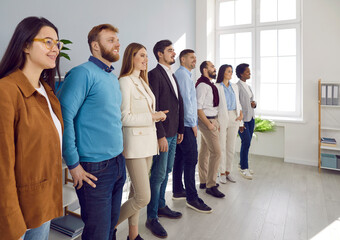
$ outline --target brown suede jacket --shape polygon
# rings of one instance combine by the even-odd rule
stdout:
[[[58,132],[53,122],[45,97],[39,94],[24,75],[20,69],[0,80],[0,201],[0,239],[17,240],[29,229],[38,227],[45,222],[62,215],[62,166],[61,149]],[[59,102],[52,90],[47,84],[43,83],[53,110],[63,126],[62,116]]]

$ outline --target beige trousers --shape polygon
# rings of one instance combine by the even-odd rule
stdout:
[[[117,225],[118,225],[126,219],[128,218],[129,224],[134,226],[138,225],[139,217],[139,210],[144,207],[149,203],[151,192],[150,194],[149,173],[152,162],[152,156],[146,158],[130,159],[126,159],[126,164],[127,168],[131,181],[130,191],[129,195],[129,199],[121,206],[119,219]]]
[[[200,183],[206,183],[206,187],[209,188],[216,186],[216,181],[218,169],[220,164],[221,152],[220,144],[219,139],[219,124],[217,119],[210,119],[211,123],[216,126],[216,130],[209,130],[203,122],[199,118],[198,122],[198,126],[201,133],[201,141],[199,154],[198,159],[198,167],[199,173]]]
[[[222,154],[220,166],[220,173],[225,173],[226,171],[231,172],[232,168],[232,164],[234,159],[235,150],[235,146],[237,135],[239,129],[240,121],[236,121],[235,119],[237,118],[237,114],[235,110],[231,111],[228,111],[229,119],[228,123],[227,124],[227,128],[222,132],[225,132],[225,136],[221,136],[221,141]]]

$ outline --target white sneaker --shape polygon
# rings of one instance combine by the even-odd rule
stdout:
[[[225,174],[221,175],[223,174],[219,174],[219,182],[223,184],[226,184],[227,182],[226,175]]]
[[[243,169],[245,170],[240,169],[240,173],[243,177],[247,179],[252,180],[252,176],[249,171],[249,169]]]
[[[251,169],[248,169],[251,175],[255,174],[253,173],[255,172]],[[239,163],[238,165],[238,169],[241,170],[241,167]]]
[[[224,175],[226,179],[227,180],[233,183],[236,183],[236,180],[232,177],[230,173],[226,176]]]

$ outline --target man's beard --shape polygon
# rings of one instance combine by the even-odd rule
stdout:
[[[171,65],[175,63],[175,60],[171,61],[173,62],[167,61],[165,62],[170,65]],[[172,59],[171,58],[171,60],[172,60]]]
[[[216,79],[216,72],[208,72],[209,77],[213,79]]]
[[[120,57],[119,54],[114,54],[113,52],[106,49],[105,48],[99,41],[99,45],[101,53],[102,58],[104,58],[106,60],[110,62],[114,62],[118,61]]]

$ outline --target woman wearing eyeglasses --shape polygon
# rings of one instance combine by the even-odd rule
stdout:
[[[62,45],[58,40],[58,32],[56,27],[45,18],[29,17],[21,21],[16,28],[2,59],[0,63],[0,178],[1,185],[0,190],[0,238],[8,240],[28,239],[43,240],[48,240],[50,220],[62,215],[62,185],[61,146],[63,125],[60,106],[58,100],[54,94],[54,81],[56,70],[59,75],[59,59],[58,55]]]
[[[149,87],[147,75],[147,66],[148,60],[146,48],[142,45],[138,43],[130,43],[127,47],[124,53],[123,61],[119,79],[122,96],[122,102],[121,106],[123,130],[124,149],[123,153],[126,159],[126,164],[132,184],[130,190],[129,199],[122,205],[118,223],[119,224],[128,218],[129,224],[129,233],[128,240],[143,240],[138,233],[139,210],[147,205],[150,200],[150,196],[149,173],[152,162],[152,156],[158,154],[158,144],[156,132],[155,122],[165,120],[167,111],[155,112],[156,105],[154,95]]]

